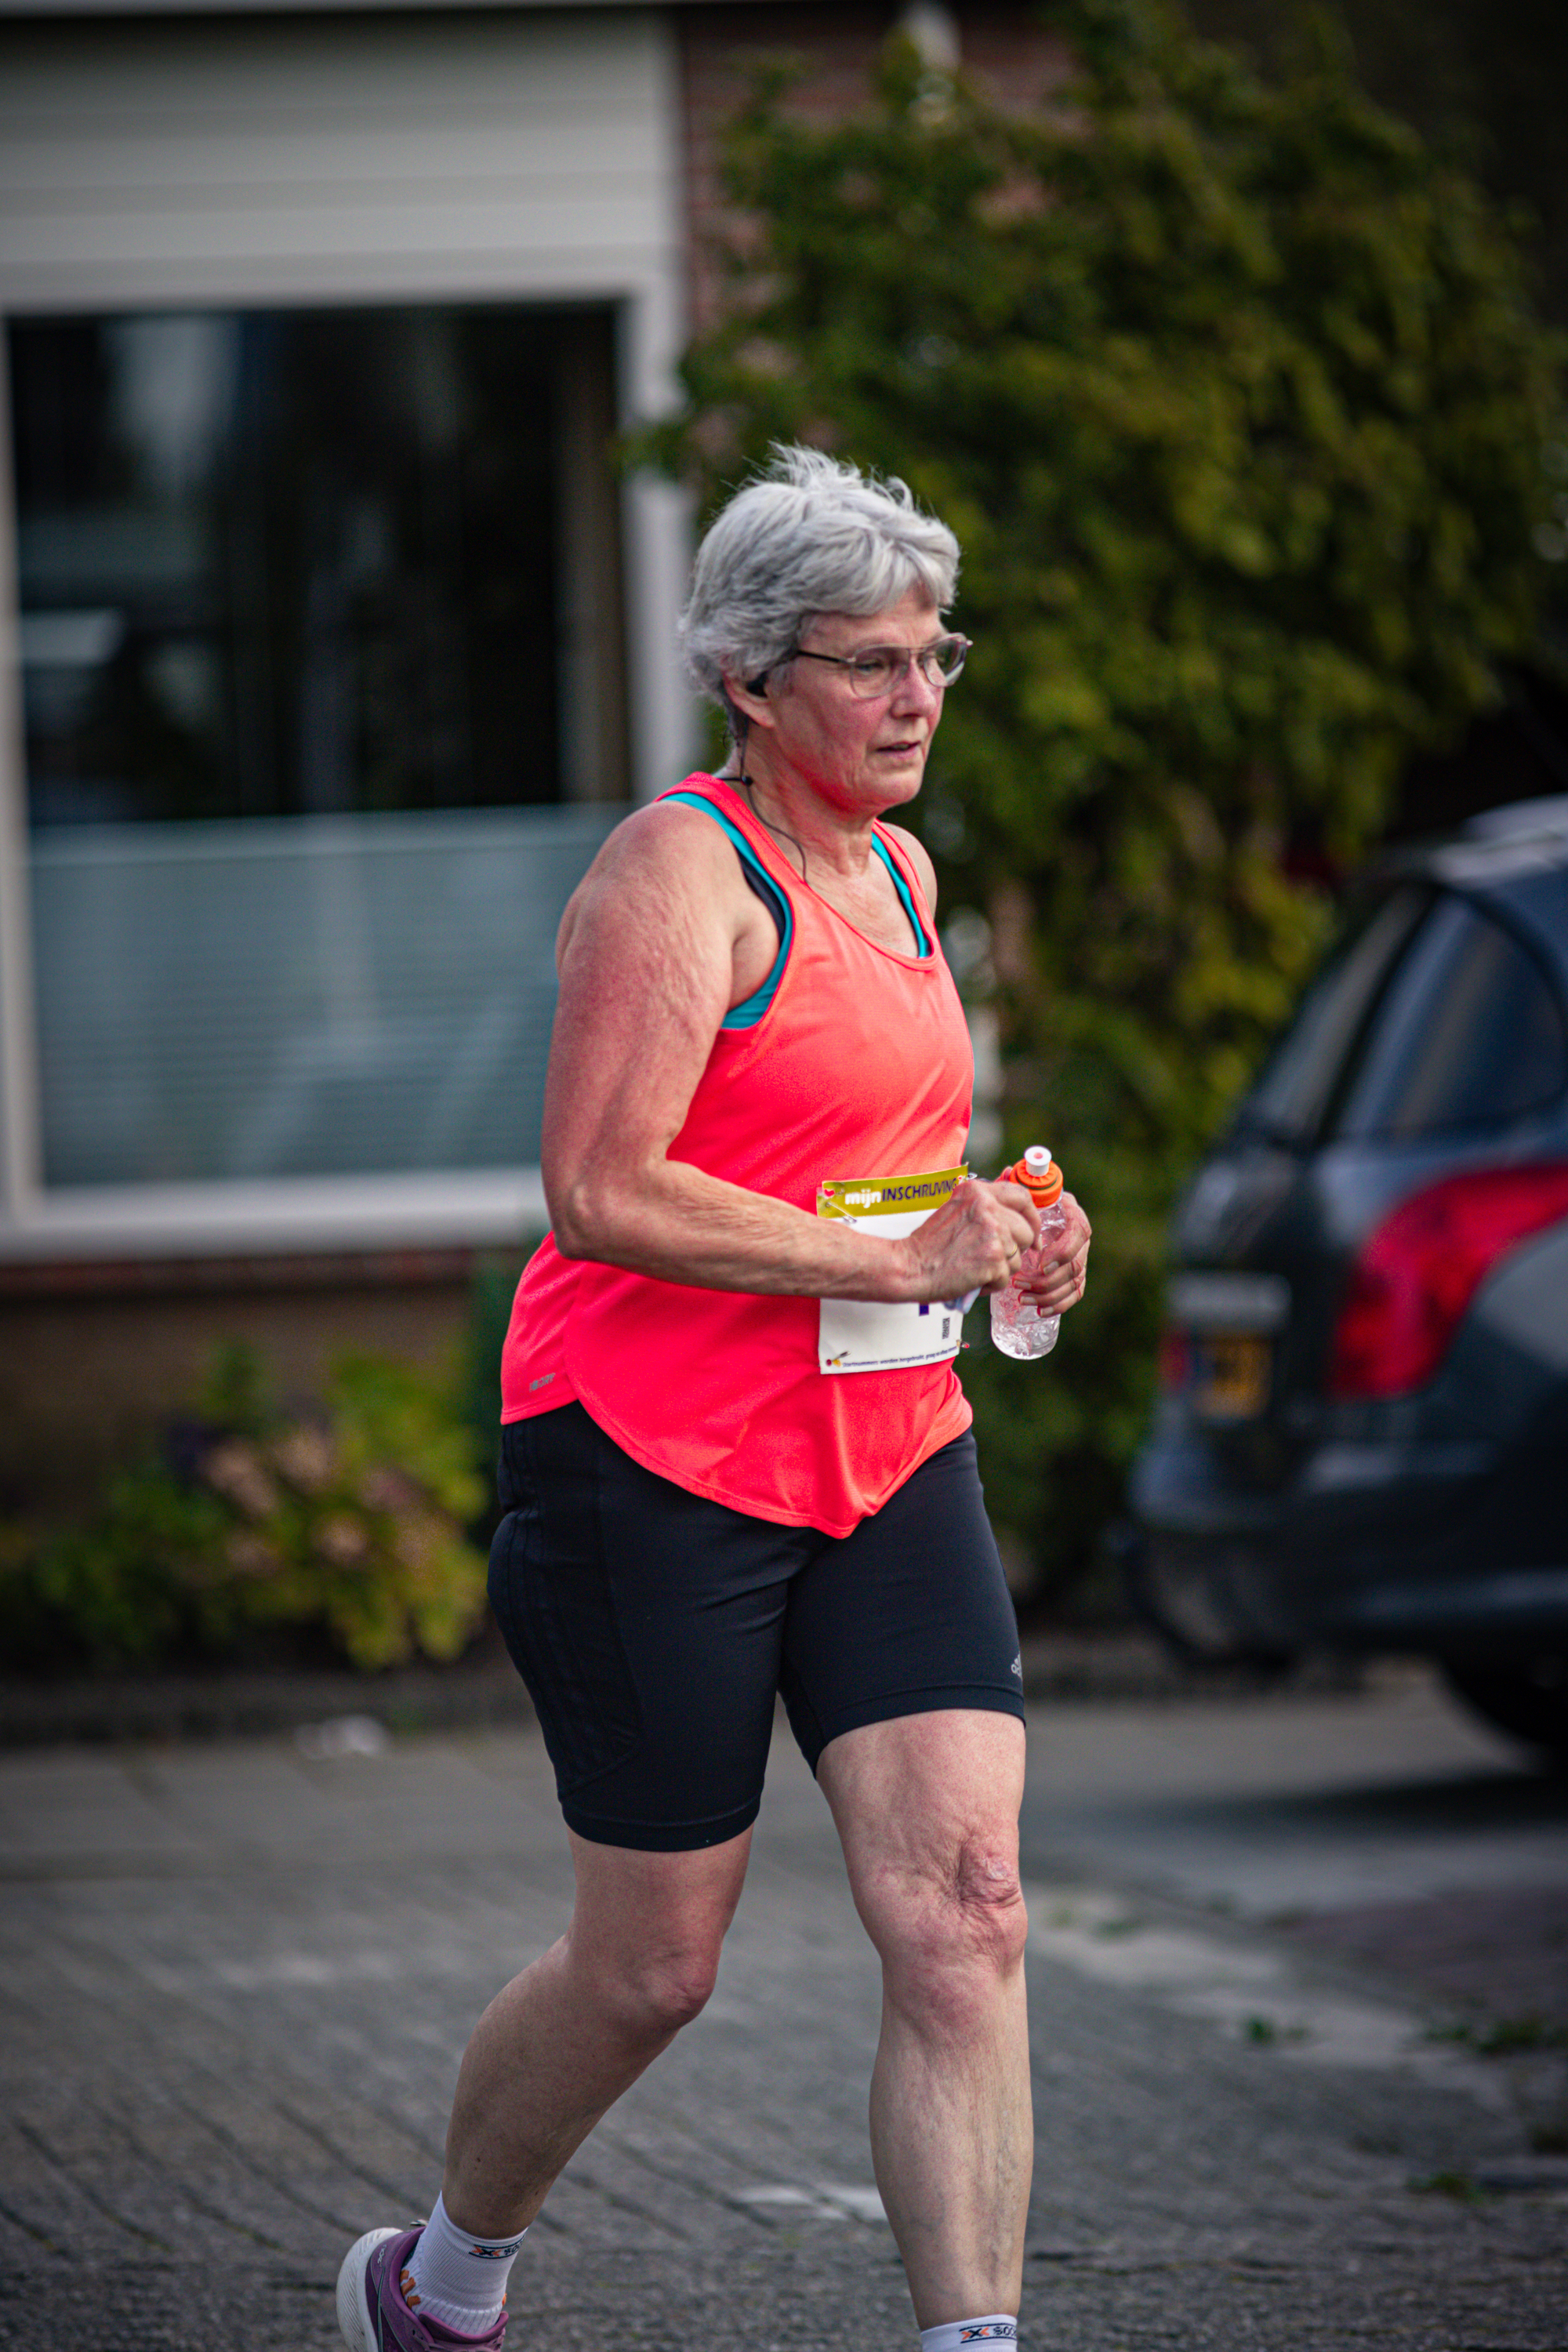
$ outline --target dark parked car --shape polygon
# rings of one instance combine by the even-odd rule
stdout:
[[[1568,797],[1490,812],[1446,842],[1387,855],[1354,891],[1342,937],[1175,1217],[1160,1405],[1131,1480],[1133,1597],[1167,1636],[1192,1655],[1286,1662],[1307,1647],[1426,1654],[1440,1661],[1455,1688],[1495,1724],[1568,1761]]]

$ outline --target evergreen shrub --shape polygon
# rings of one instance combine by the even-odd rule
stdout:
[[[1367,98],[1329,30],[1274,83],[1149,0],[1058,0],[1048,11],[1077,62],[1067,84],[998,100],[891,41],[872,105],[848,121],[793,108],[788,63],[771,64],[730,130],[723,314],[684,357],[684,410],[640,436],[634,454],[687,480],[710,512],[774,440],[816,442],[905,480],[958,531],[965,558],[953,621],[975,640],[910,821],[937,860],[945,914],[988,920],[1005,1056],[1006,1149],[1049,1142],[1096,1224],[1089,1291],[1046,1366],[1003,1370],[980,1339],[964,1358],[994,1515],[1031,1549],[1047,1596],[1080,1578],[1117,1495],[1152,1391],[1164,1227],[1173,1198],[1256,1066],[1326,938],[1334,875],[1374,841],[1411,753],[1447,743],[1500,693],[1500,666],[1530,652],[1563,457],[1560,342],[1537,320],[1518,231],[1470,178]]]

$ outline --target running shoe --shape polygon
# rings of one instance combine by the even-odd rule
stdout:
[[[505,2310],[494,2326],[479,2336],[458,2334],[432,2318],[424,2317],[407,2305],[399,2278],[419,2236],[423,2224],[401,2231],[388,2227],[370,2231],[357,2241],[342,2262],[337,2284],[337,2312],[341,2332],[351,2352],[452,2352],[452,2347],[463,2347],[465,2352],[501,2352],[506,2332]]]

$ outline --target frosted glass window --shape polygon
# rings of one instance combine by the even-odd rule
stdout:
[[[55,1187],[536,1166],[545,1061],[555,992],[553,939],[565,899],[620,811],[607,807],[201,825],[164,824],[60,831],[37,844],[33,870],[46,1182]]]

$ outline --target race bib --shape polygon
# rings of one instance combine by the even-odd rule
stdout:
[[[963,1315],[958,1301],[933,1304],[863,1302],[825,1298],[819,1301],[819,1370],[826,1374],[916,1367],[951,1360],[960,1349]],[[913,1232],[945,1202],[968,1172],[965,1167],[923,1174],[824,1181],[818,1187],[817,1215],[841,1218],[890,1240]]]

